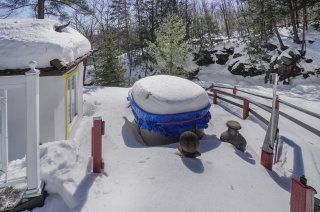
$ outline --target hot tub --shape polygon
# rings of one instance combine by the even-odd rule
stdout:
[[[211,117],[209,110],[211,105],[206,91],[200,86],[188,80],[174,76],[160,75],[147,77],[137,81],[129,92],[128,96],[137,126],[143,139],[147,145],[159,145],[177,142],[182,132],[189,131],[193,131],[197,133],[200,138],[203,134],[203,129],[207,128]]]

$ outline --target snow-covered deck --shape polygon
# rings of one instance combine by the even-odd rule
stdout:
[[[290,189],[291,176],[300,175],[301,165],[305,168],[305,173],[311,185],[318,189],[320,185],[316,180],[320,177],[316,158],[310,155],[309,148],[319,149],[320,145],[317,141],[318,138],[307,133],[308,144],[302,142],[298,134],[294,133],[298,128],[287,122],[283,122],[284,126],[280,132],[284,139],[279,163],[274,166],[274,172],[269,172],[260,165],[260,153],[266,127],[253,117],[245,121],[240,118],[241,111],[224,105],[214,105],[211,109],[212,119],[206,132],[206,136],[201,140],[200,147],[201,157],[195,160],[189,159],[182,159],[176,155],[177,149],[177,144],[158,147],[147,147],[139,143],[139,135],[128,123],[134,119],[126,99],[128,89],[122,88],[89,88],[85,95],[85,113],[74,141],[63,141],[46,144],[41,147],[41,161],[42,177],[46,180],[49,193],[53,194],[47,200],[45,206],[33,211],[51,211],[59,207],[59,211],[194,211],[289,211]],[[106,134],[103,138],[103,156],[105,163],[105,174],[89,174],[88,158],[91,154],[91,129],[93,116],[102,116],[106,123]],[[219,142],[218,137],[226,129],[225,122],[231,119],[239,121],[243,127],[240,131],[248,141],[247,152],[243,153],[238,151],[229,144]],[[300,158],[295,157],[293,153],[300,153],[296,147],[301,146]]]

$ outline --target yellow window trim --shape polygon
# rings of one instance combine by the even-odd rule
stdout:
[[[66,129],[65,127],[66,133],[66,139],[69,139],[69,118],[68,101],[68,79],[75,73],[79,71],[79,69],[80,65],[77,65],[73,70],[69,72],[64,74],[65,88],[65,104],[66,116],[65,123]],[[74,124],[71,126],[70,133],[73,130]],[[76,122],[79,118],[79,114],[77,114],[76,119],[77,119]]]

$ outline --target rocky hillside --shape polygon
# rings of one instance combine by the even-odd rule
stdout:
[[[302,75],[303,78],[314,77],[318,77],[320,74],[320,52],[317,50],[320,49],[320,32],[310,27],[306,34],[307,45],[306,54],[302,55],[300,51],[301,47],[301,44],[296,44],[293,42],[289,28],[279,28],[280,34],[285,46],[285,49],[279,49],[278,41],[274,35],[269,41],[269,42],[262,46],[256,46],[240,40],[239,39],[221,40],[212,48],[201,48],[197,46],[194,50],[193,55],[193,61],[198,65],[200,70],[205,68],[220,69],[222,70],[226,68],[231,74],[238,75],[245,77],[250,76],[265,75],[265,82],[267,83],[269,78],[269,74],[275,72],[280,75],[280,80],[285,84],[289,84],[290,78]]]

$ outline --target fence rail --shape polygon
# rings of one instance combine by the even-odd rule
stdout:
[[[206,91],[211,90],[214,88],[219,93],[230,96],[235,98],[239,97],[236,94],[236,92],[240,92],[266,99],[271,100],[272,100],[272,97],[267,96],[254,93],[237,88],[236,86],[232,87],[223,86],[219,85],[214,85],[212,82],[211,85],[208,87],[204,88]],[[286,101],[279,99],[279,103],[280,103],[289,107],[316,118],[320,119],[320,114],[310,111],[295,105]],[[224,89],[233,90],[233,94],[226,92],[227,91],[218,90],[215,88],[220,88]],[[198,84],[203,87],[203,84],[209,84],[210,82],[203,82]],[[242,98],[238,98],[238,99],[242,99],[247,97],[243,97]],[[254,104],[255,103],[251,101],[251,103],[252,103]]]
[[[269,97],[237,89],[235,88],[237,87],[232,88],[223,86],[216,86],[212,85],[204,90],[212,90],[212,93],[208,92],[208,95],[213,97],[214,99],[213,103],[214,102],[215,104],[217,98],[223,101],[238,107],[245,109],[244,105],[226,98],[219,96],[222,95],[227,96],[236,99],[240,100],[245,101],[245,100],[254,105],[270,113],[272,112],[272,107],[255,101],[247,97],[236,95],[236,92],[234,90],[242,92],[251,95],[256,96],[267,99],[271,99],[273,98]],[[291,116],[279,110],[279,114],[284,117],[300,126],[305,129],[320,137],[320,130],[317,129]],[[320,118],[320,114],[315,113],[292,104],[282,100],[278,100],[278,104],[283,104],[289,107],[304,113],[316,118]],[[268,125],[269,121],[259,114],[256,111],[249,107],[248,110],[250,112],[257,118],[265,124]],[[222,90],[220,90],[215,88],[222,88],[226,89],[233,90],[233,94],[227,92]],[[243,116],[243,119],[245,119],[245,116]]]

